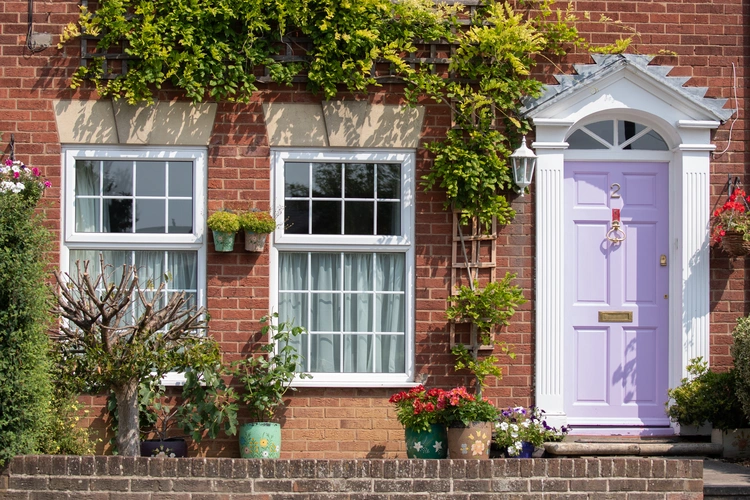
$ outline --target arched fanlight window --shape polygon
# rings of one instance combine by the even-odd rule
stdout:
[[[581,127],[572,133],[567,140],[570,149],[604,150],[608,149],[615,150],[638,150],[665,151],[669,150],[666,142],[661,135],[649,127],[635,122],[615,119],[596,122]]]

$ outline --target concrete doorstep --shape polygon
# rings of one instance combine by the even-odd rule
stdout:
[[[750,499],[750,468],[736,464],[713,459],[706,459],[704,462],[704,498],[716,500],[732,499],[730,500]]]

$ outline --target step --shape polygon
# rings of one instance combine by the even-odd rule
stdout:
[[[558,457],[603,456],[719,456],[722,452],[722,445],[700,442],[683,442],[667,441],[663,442],[637,441],[630,442],[616,441],[565,441],[553,443],[545,443],[544,447],[547,454]]]

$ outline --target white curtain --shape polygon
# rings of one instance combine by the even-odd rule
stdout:
[[[99,171],[98,166],[100,162],[82,161],[77,161],[75,171],[75,193],[76,197],[75,216],[75,227],[77,232],[99,232]],[[98,196],[95,198],[80,198],[80,196]]]
[[[311,372],[377,372],[396,373],[404,371],[404,286],[405,258],[402,254],[347,253],[300,253],[280,252],[279,257],[280,265],[279,288],[279,313],[282,321],[290,320],[308,329],[309,345],[300,338],[295,346],[308,361],[305,367]]]

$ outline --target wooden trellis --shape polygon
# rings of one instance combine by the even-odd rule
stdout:
[[[455,295],[460,285],[471,286],[472,282],[482,279],[494,282],[496,278],[497,220],[493,218],[490,228],[480,224],[477,218],[473,218],[466,224],[461,224],[461,214],[454,211],[453,215],[452,232],[451,294]],[[481,345],[478,338],[476,325],[471,322],[468,333],[469,339],[468,347],[483,350],[493,350],[495,345]],[[458,344],[466,344],[466,342],[459,342],[460,332],[457,332],[456,325],[464,322],[450,321],[450,344],[451,348]]]

